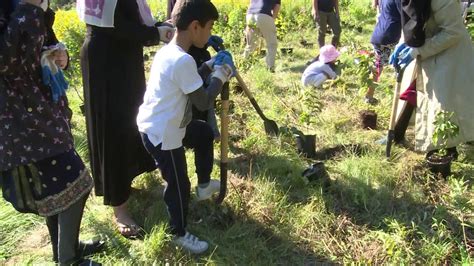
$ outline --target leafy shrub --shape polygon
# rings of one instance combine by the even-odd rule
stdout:
[[[70,10],[66,11],[62,10],[56,11],[56,22],[53,27],[56,35],[59,40],[64,43],[67,47],[70,59],[70,63],[69,68],[65,73],[68,80],[72,86],[77,86],[81,84],[80,53],[80,49],[84,41],[85,33],[85,26],[79,19],[77,15],[75,10]]]

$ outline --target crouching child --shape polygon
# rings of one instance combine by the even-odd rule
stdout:
[[[202,49],[208,41],[214,21],[218,19],[218,12],[214,5],[208,0],[184,0],[177,2],[172,14],[172,20],[176,27],[177,31],[171,42],[159,50],[155,56],[143,103],[140,107],[137,119],[137,123],[145,148],[153,157],[163,177],[167,183],[164,193],[164,199],[170,218],[169,224],[170,230],[174,237],[173,242],[187,251],[197,254],[204,252],[208,249],[208,243],[199,239],[186,231],[187,218],[191,187],[187,171],[187,166],[184,147],[193,149],[195,154],[195,162],[198,185],[196,189],[197,200],[206,200],[219,191],[220,181],[210,179],[213,165],[213,146],[214,136],[211,127],[205,122],[201,120],[192,120],[192,104],[200,110],[208,110],[222,89],[222,85],[230,79],[235,72],[234,62],[229,52],[222,51],[205,63],[198,69],[194,60],[187,52],[192,45]],[[203,87],[203,82],[210,74],[211,80],[207,86]]]
[[[328,79],[335,79],[337,75],[335,72],[335,63],[340,54],[337,50],[333,45],[326,45],[320,48],[320,52],[319,59],[308,66],[303,73],[301,80],[303,86],[308,86],[319,87]]]

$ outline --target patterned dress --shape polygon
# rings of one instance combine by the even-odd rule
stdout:
[[[92,182],[80,158],[74,150],[73,141],[70,126],[71,111],[68,106],[67,98],[62,96],[57,103],[52,100],[51,89],[43,84],[40,60],[41,52],[46,34],[46,28],[44,22],[44,13],[41,8],[28,4],[20,4],[12,15],[7,27],[0,37],[0,181],[5,199],[11,202],[18,211],[37,213],[44,216],[54,215],[66,209],[90,191]]]

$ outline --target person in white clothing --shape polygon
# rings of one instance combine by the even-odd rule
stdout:
[[[172,14],[172,20],[178,30],[171,42],[157,52],[153,62],[146,92],[136,120],[146,150],[152,155],[163,177],[167,183],[164,194],[164,200],[170,216],[169,227],[171,232],[174,236],[173,242],[184,249],[196,254],[202,253],[208,249],[208,243],[200,240],[185,230],[190,194],[190,183],[187,171],[187,166],[184,147],[193,149],[195,156],[195,166],[198,182],[196,190],[197,200],[207,200],[220,189],[220,181],[211,179],[213,163],[213,148],[214,134],[209,124],[204,121],[192,119],[192,105],[201,111],[211,108],[224,83],[230,79],[236,71],[230,52],[222,51],[208,61],[204,62],[198,69],[192,56],[187,53],[192,45],[198,48],[203,48],[208,41],[214,21],[218,19],[218,12],[214,5],[208,0],[183,0],[177,2]],[[210,76],[209,85],[203,85],[203,80],[207,80]]]
[[[308,86],[319,87],[328,79],[335,79],[337,75],[334,70],[335,66],[334,64],[340,54],[337,50],[333,45],[324,45],[320,50],[319,59],[308,66],[303,73],[301,80],[303,86]]]
[[[246,35],[246,46],[244,52],[244,57],[248,57],[253,52],[256,47],[257,41],[260,35],[265,39],[267,49],[266,60],[267,68],[272,72],[274,72],[275,66],[275,61],[278,43],[277,38],[277,32],[275,22],[279,12],[281,3],[281,0],[251,0],[250,5],[247,12],[246,21],[247,26],[245,31]]]

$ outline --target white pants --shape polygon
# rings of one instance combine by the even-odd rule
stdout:
[[[305,86],[310,86],[319,87],[327,80],[327,76],[325,74],[321,73],[319,74],[312,74],[307,76],[303,76],[301,80],[304,87]]]
[[[246,19],[247,26],[246,33],[246,38],[247,42],[244,53],[244,57],[248,57],[249,54],[254,51],[256,46],[258,37],[261,35],[265,39],[267,50],[266,59],[266,63],[268,68],[274,68],[275,64],[275,59],[277,51],[277,33],[274,19],[270,16],[265,14],[247,14]]]

